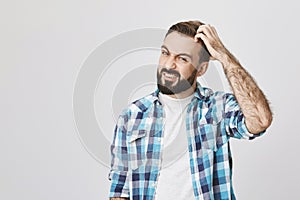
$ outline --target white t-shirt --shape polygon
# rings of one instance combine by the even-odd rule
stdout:
[[[176,99],[160,93],[159,98],[164,108],[166,122],[164,127],[162,161],[162,167],[158,179],[155,197],[155,200],[195,200],[193,192],[192,180],[191,175],[189,161],[189,156],[185,122],[186,118],[187,107],[194,95],[192,95],[183,99]]]

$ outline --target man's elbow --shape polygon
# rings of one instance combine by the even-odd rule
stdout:
[[[272,123],[273,119],[272,113],[268,113],[262,120],[261,118],[261,123],[260,125],[263,130],[265,130],[270,127],[271,123]]]
[[[254,134],[258,134],[264,131],[268,128],[269,128],[273,120],[273,118],[272,113],[268,113],[268,114],[254,118],[250,120],[244,120],[246,121],[246,125],[250,133]]]

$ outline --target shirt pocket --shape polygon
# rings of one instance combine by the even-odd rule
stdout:
[[[198,127],[199,133],[200,134],[201,148],[208,150],[215,151],[215,152],[225,144],[228,142],[229,138],[229,137],[224,130],[226,130],[225,129],[223,124],[221,120],[220,122],[216,123],[202,124]]]
[[[146,156],[146,139],[147,131],[145,130],[134,130],[130,132],[128,136],[129,137],[128,144],[128,161],[129,169],[131,170],[135,170],[144,165]]]
[[[217,149],[217,137],[219,129],[218,124],[202,124],[198,127],[200,138],[201,144],[201,148],[203,151],[207,151],[211,150],[212,151],[216,151]]]

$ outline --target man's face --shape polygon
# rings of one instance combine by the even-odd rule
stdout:
[[[199,54],[202,47],[200,43],[195,42],[193,38],[179,33],[175,31],[168,35],[165,39],[161,48],[161,53],[159,61],[159,65],[157,71],[157,82],[160,92],[170,95],[174,94],[178,94],[189,89],[189,88],[193,87],[195,88],[196,79],[199,74],[197,70],[199,66]]]

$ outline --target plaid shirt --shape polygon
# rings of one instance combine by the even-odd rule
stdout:
[[[205,199],[235,199],[232,183],[232,160],[229,143],[230,137],[248,139],[252,139],[263,134],[253,134],[249,133],[245,125],[245,119],[236,100],[232,94],[221,92],[214,92],[210,89],[204,88],[197,84],[197,88],[193,98],[187,108],[186,125],[192,182],[194,192],[194,196],[196,200]],[[113,142],[111,146],[112,163],[109,178],[111,181],[111,187],[109,197],[126,197],[135,200],[153,200],[155,195],[155,191],[161,167],[162,147],[163,139],[162,141],[165,120],[163,108],[158,98],[159,91],[157,89],[155,92],[145,97],[134,102],[120,115],[115,129]]]

